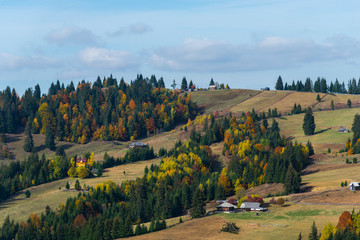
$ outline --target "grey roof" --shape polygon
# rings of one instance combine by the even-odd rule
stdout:
[[[129,147],[141,146],[145,146],[148,145],[142,142],[131,142],[129,145]]]
[[[260,207],[260,203],[254,202],[243,202],[240,207],[241,208],[249,208],[253,209],[258,208]]]
[[[221,204],[216,207],[222,207],[229,208],[234,207],[232,208],[236,208],[238,207],[234,205],[227,202],[225,202]]]
[[[351,185],[355,187],[359,187],[360,185],[360,183],[358,182],[350,182],[349,186],[351,186]]]

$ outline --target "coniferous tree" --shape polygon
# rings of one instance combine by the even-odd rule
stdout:
[[[213,78],[212,77],[209,85],[215,85]]]
[[[181,90],[187,91],[188,90],[188,86],[187,82],[186,77],[183,77],[181,85]]]
[[[300,191],[301,177],[300,177],[298,172],[293,168],[292,164],[290,164],[286,173],[286,176],[284,184],[285,185],[285,189],[288,194],[295,193],[299,192]]]
[[[26,125],[25,132],[25,136],[24,143],[23,147],[24,151],[28,152],[32,152],[34,149],[34,144],[31,132],[31,119],[29,119]]]
[[[284,90],[283,86],[283,82],[281,76],[279,76],[276,84],[275,87],[276,90]]]
[[[353,138],[353,144],[355,144],[360,137],[360,115],[358,114],[356,114],[354,118],[352,126]]]
[[[331,109],[334,110],[334,101],[332,99],[331,104]]]
[[[316,99],[319,103],[321,100],[320,95],[318,93]]]
[[[314,134],[316,125],[314,121],[314,117],[312,111],[310,107],[308,107],[305,114],[304,118],[303,125],[304,134],[307,135],[312,135]]]
[[[202,190],[199,186],[198,189],[197,187],[193,196],[192,203],[192,207],[190,211],[191,217],[194,218],[198,218],[204,216],[205,212],[206,212],[204,208],[205,204],[205,197],[203,189]]]
[[[309,235],[309,240],[317,240],[319,239],[317,231],[317,228],[314,221],[313,224],[311,228],[311,231]]]
[[[348,107],[351,108],[351,104],[352,104],[350,99],[348,99],[347,104]]]
[[[52,129],[50,125],[48,125],[46,129],[46,136],[45,143],[45,147],[53,151],[57,148],[56,147],[54,139],[54,134]]]

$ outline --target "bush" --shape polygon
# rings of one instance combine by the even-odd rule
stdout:
[[[90,174],[90,172],[88,168],[81,166],[76,169],[78,177],[83,179],[84,178],[88,177]]]
[[[70,189],[70,185],[68,181],[65,186],[66,189]]]
[[[220,232],[227,232],[235,234],[239,234],[238,233],[240,229],[240,228],[236,226],[236,224],[232,222],[230,223],[231,222],[226,222],[221,229]]]
[[[26,190],[25,193],[26,198],[30,198],[31,194],[32,193],[28,190]]]
[[[273,197],[270,201],[270,204],[277,204],[277,202]]]
[[[76,180],[75,187],[75,189],[79,191],[80,189],[81,191],[81,188],[79,180]]]
[[[353,163],[357,163],[357,158],[355,156],[353,159]]]
[[[283,205],[285,202],[285,200],[281,197],[277,199],[277,204],[279,205]]]

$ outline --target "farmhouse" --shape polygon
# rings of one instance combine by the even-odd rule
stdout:
[[[218,212],[230,213],[235,212],[236,212],[238,208],[234,205],[227,202],[225,202],[221,204],[216,207]]]
[[[240,207],[241,210],[248,211],[267,211],[267,208],[260,207],[260,203],[256,202],[243,202]]]
[[[345,133],[350,132],[347,128],[343,127],[341,127],[338,129],[338,133]]]
[[[358,190],[360,190],[360,183],[358,182],[350,182],[349,187],[349,189],[353,191]]]
[[[138,147],[139,148],[148,146],[147,145],[147,144],[142,142],[131,142],[128,147],[131,148]]]
[[[219,89],[219,83],[215,82],[214,85],[209,85],[209,90],[214,90]]]
[[[77,167],[81,166],[85,166],[85,165],[87,161],[87,159],[83,158],[85,159],[76,159],[76,165]]]

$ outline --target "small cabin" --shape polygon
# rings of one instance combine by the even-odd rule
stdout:
[[[248,211],[267,211],[267,208],[260,207],[260,203],[256,202],[243,202],[240,207],[241,210]]]
[[[76,159],[76,165],[77,167],[81,166],[85,166],[85,165],[87,161],[87,159],[83,158],[85,159]]]
[[[219,89],[220,86],[219,83],[215,82],[214,85],[209,85],[209,90],[215,90]]]
[[[218,212],[230,213],[235,212],[237,211],[238,207],[234,205],[227,202],[225,202],[221,204],[216,207]]]
[[[148,145],[146,143],[140,142],[132,142],[127,146],[130,148],[136,148],[134,147],[139,148],[145,147]]]
[[[263,91],[270,91],[270,88],[269,87],[265,87],[260,89]]]
[[[344,127],[340,127],[338,130],[338,133],[346,133],[350,132],[349,129],[348,129]]]
[[[360,182],[350,182],[349,187],[350,190],[353,191],[360,190]]]

